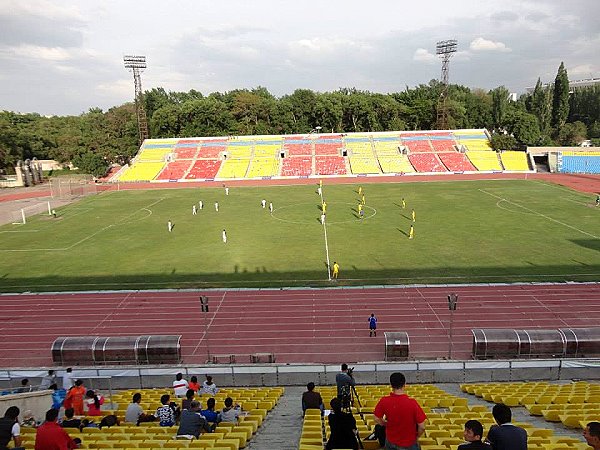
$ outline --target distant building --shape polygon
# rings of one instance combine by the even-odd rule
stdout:
[[[569,86],[570,92],[576,89],[581,88],[588,87],[596,85],[600,85],[600,78],[591,78],[579,80],[569,81]],[[525,89],[528,93],[532,93],[536,87],[529,87]],[[545,83],[542,87],[548,87],[553,85],[553,83]]]

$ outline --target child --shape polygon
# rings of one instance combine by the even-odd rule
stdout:
[[[234,407],[233,405],[233,401],[231,397],[227,397],[224,403],[226,407],[222,409],[221,413],[221,422],[237,423],[240,415],[240,407],[237,403]]]
[[[101,416],[102,414],[100,409],[102,404],[104,403],[104,399],[102,396],[98,396],[93,390],[88,390],[86,393],[86,397],[85,402],[88,408],[88,416]]]
[[[476,420],[470,420],[465,423],[464,435],[463,433],[464,438],[468,443],[459,445],[457,450],[491,450],[491,446],[489,444],[482,442],[483,428],[482,424]]]

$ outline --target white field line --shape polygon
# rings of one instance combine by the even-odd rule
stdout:
[[[479,191],[502,201],[504,201],[510,204],[518,207],[533,214],[546,219],[550,221],[566,227],[585,235],[597,239],[600,237],[563,222],[541,213],[529,208],[496,195],[487,191],[483,189],[478,189]]]
[[[0,252],[19,252],[54,251],[64,251],[69,250],[86,241],[92,238],[102,232],[108,229],[126,222],[129,218],[133,216],[139,212],[144,210],[149,211],[148,209],[165,199],[161,198],[146,206],[142,207],[112,224],[110,224],[100,229],[95,232],[90,234],[69,246],[60,248],[48,248],[34,249],[30,248],[26,249],[0,249]]]

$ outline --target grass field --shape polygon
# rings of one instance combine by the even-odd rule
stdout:
[[[257,187],[232,188],[228,197],[222,189],[180,189],[112,192],[90,197],[59,209],[57,219],[44,215],[33,218],[25,225],[0,226],[0,288],[1,292],[216,287],[259,287],[534,281],[600,280],[600,208],[595,208],[593,197],[555,185],[525,180],[380,184],[365,184],[366,199],[365,218],[359,221],[356,210],[358,185],[324,185],[324,196],[328,204],[326,234],[331,263],[335,260],[341,265],[339,282],[328,281],[324,227],[319,223],[320,203],[315,186]],[[416,209],[415,238],[408,240],[411,208]],[[274,203],[273,215],[259,205],[262,198]],[[203,199],[205,209],[192,216],[192,205]],[[221,242],[222,228],[227,230],[228,243]],[[167,232],[167,220],[174,222],[173,233]],[[214,201],[220,202],[220,212],[214,210]],[[407,203],[406,209],[400,208],[403,196]]]

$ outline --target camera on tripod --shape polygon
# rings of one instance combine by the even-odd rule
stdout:
[[[355,369],[353,366],[352,368],[348,368],[347,370],[347,374],[352,377],[354,369]]]

